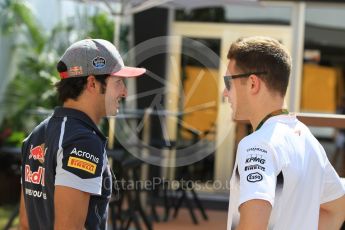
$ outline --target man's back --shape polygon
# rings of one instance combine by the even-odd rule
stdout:
[[[47,159],[47,157],[53,154],[46,155],[48,149],[45,141],[46,135],[46,128],[50,119],[48,118],[35,128],[28,138],[24,140],[22,151],[23,156],[22,169],[22,175],[26,175],[22,179],[23,191],[25,199],[25,203],[27,211],[28,220],[38,220],[36,221],[29,221],[30,229],[45,229],[43,228],[53,229],[54,207],[53,199],[54,195],[54,189],[50,186],[47,185],[51,183],[54,184],[54,180],[46,173],[47,168],[51,165]]]
[[[57,108],[54,112],[53,116],[47,119],[38,126],[24,142],[23,147],[23,181],[23,185],[25,201],[29,223],[31,229],[54,229],[54,193],[56,185],[66,186],[90,193],[91,194],[88,214],[85,225],[89,229],[105,229],[107,214],[107,206],[111,193],[112,188],[110,174],[106,169],[107,165],[107,161],[105,153],[105,147],[106,139],[102,136],[97,128],[86,115],[79,111],[65,108]]]

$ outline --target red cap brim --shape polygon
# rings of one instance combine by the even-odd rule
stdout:
[[[116,72],[110,74],[113,76],[123,77],[125,78],[138,77],[142,75],[146,72],[146,70],[145,68],[141,68],[129,67],[125,66],[120,70]]]

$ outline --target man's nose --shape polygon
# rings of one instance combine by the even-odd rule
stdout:
[[[128,96],[128,91],[126,86],[124,86],[122,94],[122,97],[125,98]]]

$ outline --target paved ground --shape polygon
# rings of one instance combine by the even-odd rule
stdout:
[[[193,224],[191,217],[186,209],[181,209],[176,219],[171,219],[166,222],[154,223],[153,228],[155,230],[225,230],[227,221],[227,212],[223,211],[207,210],[207,214],[210,219],[206,221],[202,219],[201,215],[197,215],[200,214],[196,212],[199,223],[198,225]]]
[[[154,229],[157,230],[205,230],[226,229],[227,213],[226,211],[221,211],[207,210],[207,214],[209,218],[209,220],[207,221],[203,220],[199,214],[198,219],[199,220],[200,220],[198,225],[193,224],[188,212],[186,209],[181,209],[181,211],[179,214],[176,219],[169,220],[168,222],[156,223],[154,225]]]

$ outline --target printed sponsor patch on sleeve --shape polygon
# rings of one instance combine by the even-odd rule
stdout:
[[[258,182],[263,180],[263,178],[262,174],[261,174],[257,172],[255,173],[251,173],[248,175],[247,176],[247,181],[253,183]]]
[[[69,138],[63,145],[63,155],[61,161],[61,165],[62,169],[77,176],[82,179],[89,179],[101,177],[105,162],[106,153],[104,148],[104,144],[96,135],[88,133],[87,137],[78,135],[74,138]]]
[[[248,148],[246,149],[243,160],[245,160],[246,161],[242,162],[242,167],[244,167],[244,171],[261,171],[265,172],[266,170],[267,151],[264,147],[254,146],[255,147]]]
[[[67,166],[72,168],[76,168],[90,173],[93,174],[95,174],[97,166],[97,165],[91,162],[80,158],[74,157],[69,157]]]
[[[275,171],[276,166],[273,154],[273,150],[268,144],[259,142],[260,143],[250,143],[243,147],[239,153],[238,168],[240,176],[244,185],[246,181],[247,182],[251,182],[249,186],[254,186],[253,183],[268,184],[275,181]]]

